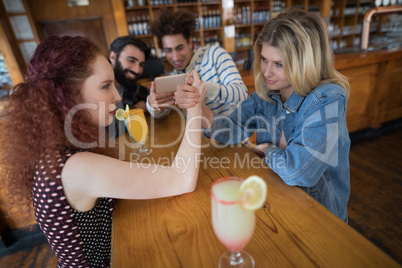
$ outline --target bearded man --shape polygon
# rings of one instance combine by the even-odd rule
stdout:
[[[145,87],[139,84],[138,80],[141,76],[146,61],[150,55],[150,49],[144,42],[132,36],[123,36],[114,40],[111,45],[109,56],[109,60],[113,68],[115,76],[115,86],[121,97],[121,101],[117,105],[117,109],[121,108],[125,109],[126,105],[129,105],[130,109],[136,108],[140,108],[147,112],[146,104],[146,100],[149,94],[149,90]],[[109,130],[109,134],[116,137],[124,134],[126,130],[124,123],[115,119]]]

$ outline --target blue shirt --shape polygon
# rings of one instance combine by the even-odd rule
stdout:
[[[271,102],[267,102],[254,93],[245,101],[228,117],[215,115],[212,127],[204,132],[207,137],[211,137],[224,144],[236,144],[247,138],[257,131],[256,144],[271,143],[265,154],[265,161],[271,169],[277,173],[286,184],[300,187],[307,193],[344,221],[347,221],[347,204],[350,193],[349,157],[350,141],[346,120],[347,99],[345,90],[337,84],[327,83],[315,88],[307,97],[300,97],[294,92],[283,105],[279,96],[273,93],[269,95]],[[285,150],[278,147],[282,130],[286,139],[287,146]]]

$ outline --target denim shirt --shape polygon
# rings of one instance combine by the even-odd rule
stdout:
[[[204,129],[204,135],[225,144],[236,144],[247,138],[257,131],[256,144],[271,143],[265,154],[265,161],[272,170],[277,173],[286,184],[292,186],[298,186],[341,219],[347,222],[347,204],[350,192],[349,156],[350,140],[346,122],[347,99],[345,90],[337,84],[328,83],[319,86],[305,97],[300,97],[294,92],[283,105],[279,95],[272,93],[269,96],[272,101],[268,102],[262,99],[255,93],[245,101],[228,117],[214,115],[214,121],[212,126],[209,130]],[[278,147],[283,130],[287,145],[286,150]]]

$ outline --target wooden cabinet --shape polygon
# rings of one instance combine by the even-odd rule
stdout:
[[[286,0],[278,1],[272,0],[268,1],[260,0],[234,0],[234,14],[236,29],[236,36],[239,36],[239,44],[236,49],[237,52],[249,49],[248,44],[252,43],[261,30],[266,21],[272,18],[285,9],[293,8],[297,8],[319,13],[323,16],[327,23],[330,37],[330,42],[332,49],[336,52],[343,53],[338,49],[349,48],[360,48],[363,19],[367,11],[374,7],[387,6],[400,6],[402,1],[349,0],[341,0],[337,1],[325,0]],[[400,18],[393,23],[390,19],[390,15],[383,15],[374,17],[371,23],[370,33],[384,35],[388,32],[392,32],[400,35],[401,29]],[[244,7],[246,12],[250,9],[251,20],[244,19]],[[243,19],[237,19],[236,14],[240,14]],[[241,45],[245,40],[246,46]]]
[[[195,14],[197,28],[193,39],[194,49],[199,47],[208,45],[219,44],[225,48],[228,52],[236,54],[236,58],[241,61],[246,59],[256,37],[261,31],[265,23],[271,18],[275,16],[286,8],[301,8],[307,10],[320,12],[324,17],[329,16],[330,4],[330,0],[288,0],[284,1],[262,0],[233,0],[233,5],[226,0],[217,1],[199,0],[146,0],[128,0],[124,1],[125,9],[127,34],[131,34],[136,36],[148,44],[151,48],[152,54],[156,57],[164,57],[163,52],[158,43],[158,40],[149,33],[146,25],[157,17],[161,7],[163,6],[176,11],[180,9],[186,9]],[[231,32],[234,27],[234,34],[229,34],[226,32]],[[170,66],[165,66],[168,70]]]
[[[260,33],[265,23],[285,9],[292,8],[297,8],[320,13],[327,20],[331,46],[335,51],[346,48],[359,48],[361,39],[362,23],[365,14],[370,8],[382,5],[382,1],[368,0],[342,0],[338,1],[324,0],[284,0],[280,1],[270,0],[233,0],[233,7],[224,9],[228,0],[215,1],[211,2],[198,0],[155,0],[131,0],[125,2],[125,10],[127,22],[127,33],[134,34],[148,43],[153,50],[153,54],[158,57],[163,57],[163,53],[160,49],[155,38],[148,34],[137,30],[145,26],[156,17],[161,6],[167,6],[175,11],[179,9],[188,9],[196,15],[196,19],[200,26],[197,30],[193,41],[199,46],[204,46],[218,41],[228,52],[236,52],[238,60],[247,58],[247,51],[251,49],[256,36]],[[376,18],[372,23],[371,32],[383,32],[387,27],[389,15]],[[211,28],[205,26],[205,22],[214,17],[218,14],[221,15],[220,25],[216,25]],[[235,29],[234,37],[225,36],[225,26],[234,25]],[[397,1],[392,1],[392,5],[396,5]]]
[[[322,16],[329,16],[329,11],[330,1],[326,0],[281,1],[265,0],[234,0],[233,5],[226,4],[226,0],[218,1],[196,0],[148,0],[146,3],[145,0],[124,0],[127,25],[127,33],[136,36],[149,44],[152,49],[153,53],[156,57],[163,57],[163,53],[158,44],[156,38],[150,35],[146,27],[148,23],[158,16],[159,9],[163,6],[176,11],[180,9],[187,9],[195,14],[197,27],[193,42],[196,47],[210,45],[218,43],[224,47],[229,52],[236,52],[240,53],[251,49],[256,36],[262,29],[265,23],[271,18],[286,8],[301,8],[307,10],[313,10],[319,12],[329,10]],[[225,33],[225,26],[230,26],[234,25],[236,35],[228,37]]]
[[[364,0],[342,0],[340,1],[332,1],[331,5],[329,26],[328,26],[331,39],[331,48],[335,51],[346,48],[360,48],[363,20],[366,12],[372,8],[377,7],[394,5],[392,6],[397,6],[398,1],[386,1]],[[390,30],[389,21],[390,16],[388,15],[374,16],[370,25],[370,34],[379,34],[383,35]],[[402,4],[401,0],[398,4]]]
[[[381,127],[382,124],[402,117],[402,49],[399,50],[387,51],[386,50],[363,53],[336,55],[335,65],[336,69],[347,77],[351,86],[351,91],[350,98],[348,102],[347,121],[349,132],[370,128],[375,129]]]
[[[222,6],[220,1],[205,1],[199,0],[194,1],[172,0],[148,0],[146,3],[145,0],[140,0],[138,1],[125,1],[125,10],[127,22],[127,33],[138,37],[148,44],[154,57],[164,57],[163,52],[158,43],[157,38],[151,35],[148,31],[148,23],[158,17],[162,7],[166,7],[173,11],[182,10],[182,9],[190,11],[195,15],[196,25],[195,34],[193,38],[194,50],[202,46],[211,45],[217,43],[221,45],[223,44],[222,35],[223,37],[221,16],[222,10]]]
[[[380,66],[381,70],[380,73],[378,86],[384,86],[388,89],[384,92],[381,92],[381,96],[387,100],[386,102],[382,102],[378,99],[375,105],[384,112],[378,115],[376,121],[380,123],[398,119],[402,117],[402,58],[397,58],[392,60],[388,64],[384,66]]]
[[[241,60],[247,58],[248,50],[252,49],[253,44],[258,35],[262,30],[266,22],[273,18],[286,9],[295,8],[302,9],[308,11],[317,12],[321,14],[324,18],[329,17],[329,13],[331,2],[330,0],[286,0],[282,1],[268,0],[270,1],[262,0],[234,0],[233,17],[234,23],[236,30],[236,48],[237,58]]]

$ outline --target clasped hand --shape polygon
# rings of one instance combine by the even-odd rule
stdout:
[[[159,111],[164,110],[175,104],[181,108],[186,109],[194,107],[198,103],[202,103],[205,99],[207,94],[207,90],[205,84],[200,79],[197,72],[194,69],[191,73],[187,74],[185,81],[186,81],[186,84],[181,84],[177,86],[176,92],[166,93],[156,93],[154,83],[152,83],[150,90],[149,102],[151,106]]]
[[[175,104],[179,106],[182,109],[187,109],[195,107],[199,103],[203,103],[207,95],[207,89],[205,83],[201,81],[197,73],[194,69],[191,73],[187,74],[186,79],[186,84],[181,84],[177,86],[177,89],[174,94]]]

